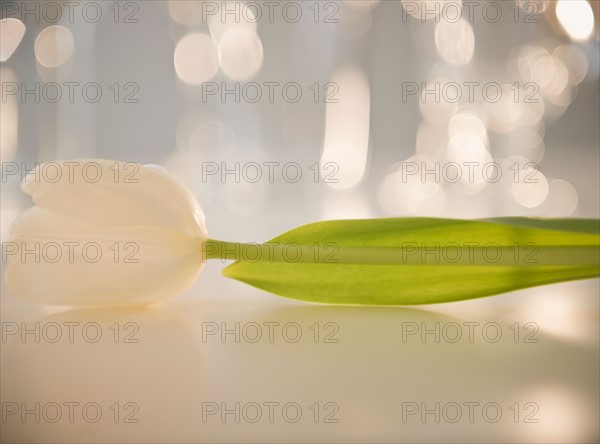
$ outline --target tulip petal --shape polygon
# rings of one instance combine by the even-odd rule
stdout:
[[[5,277],[8,288],[16,294],[32,302],[57,305],[99,306],[103,305],[120,306],[148,304],[176,296],[189,288],[195,280],[202,267],[202,240],[192,239],[183,233],[160,226],[134,226],[100,227],[38,207],[31,207],[12,226],[10,239],[4,251],[10,258]]]
[[[26,178],[23,189],[38,206],[91,225],[104,227],[119,226],[158,226],[183,232],[192,238],[207,239],[202,210],[195,198],[185,186],[168,174],[158,169],[131,163],[95,159],[87,160],[53,161],[38,165]]]

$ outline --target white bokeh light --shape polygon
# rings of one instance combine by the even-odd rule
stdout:
[[[474,134],[481,139],[482,142],[487,143],[488,137],[486,125],[480,116],[472,112],[466,111],[461,111],[452,117],[448,125],[448,137],[451,138],[457,134],[466,132]]]
[[[332,163],[336,165],[338,171],[335,176],[338,181],[327,183],[330,187],[339,190],[351,189],[359,185],[362,181],[366,171],[368,157],[370,126],[370,87],[369,80],[361,70],[354,66],[347,66],[336,71],[332,77],[332,81],[339,86],[339,90],[336,103],[332,102],[326,104],[326,124],[321,161],[321,171],[324,176],[328,174],[327,164]]]
[[[535,208],[541,205],[545,200],[548,195],[549,185],[547,178],[538,170],[532,167],[527,167],[520,170],[517,175],[516,179],[512,185],[512,189],[516,202],[523,207],[528,208]]]
[[[589,68],[589,63],[586,54],[575,44],[570,44],[566,45],[562,45],[554,49],[553,56],[562,61],[563,64],[568,68],[570,75],[570,80],[571,84],[579,84],[586,78]]]
[[[178,43],[175,49],[174,56],[174,63],[177,74],[183,82],[193,85],[198,85],[210,80],[217,74],[218,70],[217,48],[211,38],[207,35],[203,33],[192,33],[182,38]]]
[[[414,156],[394,165],[388,174],[381,181],[378,193],[379,202],[383,210],[390,215],[416,214],[433,216],[443,214],[446,200],[444,191],[438,177],[432,174],[423,174],[425,170],[430,171],[435,170],[435,160],[426,156]]]
[[[187,26],[196,25],[202,23],[203,17],[203,6],[202,2],[185,0],[169,0],[168,5],[168,11],[171,18],[173,20],[181,25]]]
[[[574,214],[578,205],[578,194],[575,188],[569,182],[559,179],[554,179],[549,182],[549,186],[548,195],[543,205],[545,215],[551,217],[568,217]]]
[[[67,62],[73,53],[74,47],[74,39],[70,30],[63,26],[54,25],[44,28],[38,35],[35,42],[35,54],[38,61],[41,65],[47,68],[56,68]]]
[[[0,21],[0,62],[6,62],[14,52],[23,38],[26,28],[21,20],[14,18],[5,18]]]
[[[467,20],[462,18],[456,22],[449,22],[443,20],[436,24],[435,33],[435,42],[438,53],[444,60],[453,65],[460,66],[468,64],[473,57],[475,48],[475,39],[472,27]]]
[[[218,57],[221,68],[226,75],[233,80],[242,81],[248,80],[255,76],[261,68],[263,63],[263,48],[261,40],[255,31],[249,27],[241,26],[233,26],[225,31],[219,41]]]
[[[510,155],[520,155],[533,162],[539,162],[543,157],[545,153],[545,144],[542,136],[539,131],[533,128],[525,127],[516,128],[509,136],[508,151]]]
[[[559,0],[556,5],[556,14],[559,22],[563,28],[572,39],[580,41],[588,39],[591,35],[594,29],[594,14],[592,8],[587,0]]]
[[[15,157],[17,148],[19,120],[19,103],[17,95],[7,95],[3,99],[3,103],[0,104],[0,156],[3,162],[12,161]],[[16,82],[17,78],[14,72],[9,67],[0,67],[0,77],[3,82]]]

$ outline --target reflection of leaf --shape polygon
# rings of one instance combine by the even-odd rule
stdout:
[[[264,255],[251,261],[241,256],[235,257],[236,262],[223,270],[224,275],[285,297],[312,302],[340,304],[392,305],[439,303],[481,297],[528,287],[563,281],[596,277],[600,274],[600,239],[599,220],[505,218],[482,220],[463,220],[420,218],[392,218],[386,219],[330,221],[310,224],[289,231],[271,240],[265,246],[294,244],[300,247],[304,256],[297,263],[286,260],[279,249],[275,255]],[[214,241],[222,250],[234,244]],[[319,246],[319,254],[315,253],[315,245]],[[333,247],[333,254],[324,254]]]

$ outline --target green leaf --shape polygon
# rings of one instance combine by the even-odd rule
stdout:
[[[364,305],[402,305],[440,303],[481,297],[545,284],[600,276],[600,220],[503,218],[481,220],[465,220],[422,218],[392,218],[385,219],[328,221],[305,225],[287,232],[260,246],[241,244],[213,241],[209,258],[227,259],[227,252],[237,261],[222,271],[224,275],[287,298],[320,303]]]

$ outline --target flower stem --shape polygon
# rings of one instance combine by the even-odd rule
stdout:
[[[501,246],[497,244],[488,244],[483,246],[450,244],[420,245],[413,243],[406,243],[398,247],[358,246],[340,246],[333,242],[323,244],[317,243],[310,245],[267,243],[262,244],[252,243],[227,242],[209,239],[203,245],[203,260],[212,260],[244,262],[276,262],[299,263],[396,265],[462,265],[485,266],[493,265],[506,266],[581,266],[597,268],[600,274],[600,248],[596,246],[538,246],[534,243],[515,244],[510,246]]]

